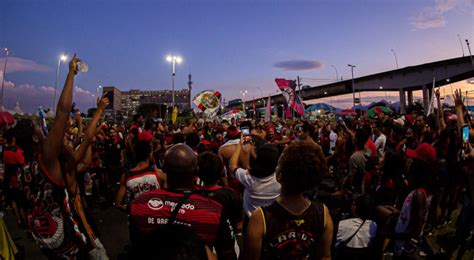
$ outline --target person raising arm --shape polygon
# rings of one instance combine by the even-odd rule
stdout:
[[[64,184],[64,180],[61,171],[60,163],[58,158],[63,146],[64,136],[66,132],[68,119],[69,119],[73,96],[73,90],[74,78],[77,73],[77,63],[80,61],[75,54],[69,65],[69,72],[63,89],[61,93],[57,107],[53,126],[41,148],[41,155],[40,160],[44,165],[46,172],[53,181],[61,186]]]

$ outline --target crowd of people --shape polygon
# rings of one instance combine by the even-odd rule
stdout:
[[[57,106],[55,120],[46,133],[39,123],[28,119],[21,120],[4,132],[3,162],[4,166],[0,197],[1,211],[10,206],[19,224],[38,245],[46,257],[53,259],[108,259],[107,250],[101,242],[92,214],[99,205],[114,206],[128,214],[128,226],[122,227],[130,236],[129,258],[141,259],[341,259],[381,259],[387,256],[397,259],[408,259],[452,253],[456,248],[458,260],[471,245],[474,231],[474,124],[466,109],[460,92],[455,93],[455,108],[443,110],[438,91],[436,95],[439,110],[427,116],[421,109],[413,109],[404,115],[378,113],[376,117],[323,118],[312,121],[304,119],[280,119],[267,121],[253,118],[238,118],[230,120],[205,120],[196,116],[183,123],[171,123],[135,115],[132,122],[105,122],[102,115],[109,101],[102,97],[93,118],[85,121],[78,112],[72,111],[73,87],[78,58],[74,57],[70,63],[68,75]],[[456,241],[453,248],[432,252],[426,244],[426,237],[456,219]],[[2,257],[10,260],[17,251],[10,237],[7,243],[11,255]],[[462,137],[462,130],[469,127],[467,141]],[[0,224],[0,230],[8,239],[8,230]],[[453,212],[461,207],[458,218],[453,219]]]

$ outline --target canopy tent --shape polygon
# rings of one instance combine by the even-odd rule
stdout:
[[[336,109],[332,106],[328,104],[324,103],[318,103],[311,105],[306,108],[305,111],[306,113],[316,111],[321,111],[321,110],[329,112],[335,111]]]
[[[21,108],[19,102],[17,101],[13,109],[14,114],[23,115],[24,113]]]

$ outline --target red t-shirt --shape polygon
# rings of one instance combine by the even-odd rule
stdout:
[[[5,177],[7,182],[9,182],[11,187],[14,188],[18,188],[19,186],[18,179],[18,175],[20,171],[20,169],[25,163],[25,161],[22,150],[19,147],[15,146],[7,146],[4,151]]]
[[[21,166],[25,164],[25,161],[22,150],[17,146],[6,146],[4,152],[4,162],[5,164],[16,165]]]
[[[139,132],[138,139],[140,141],[146,141],[150,142],[153,138],[154,137],[152,133],[150,131],[146,130],[144,131],[140,133]]]

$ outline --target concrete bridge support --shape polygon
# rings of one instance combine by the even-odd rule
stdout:
[[[400,99],[400,112],[401,114],[405,114],[406,112],[406,101],[405,92],[402,87],[401,89],[400,87],[399,91]]]
[[[408,106],[412,106],[413,104],[413,92],[412,90],[408,90],[407,93],[408,102]]]
[[[424,85],[423,84],[422,89],[423,103],[423,107],[425,110],[425,111],[427,110],[429,105],[430,99],[429,89],[428,86]]]

